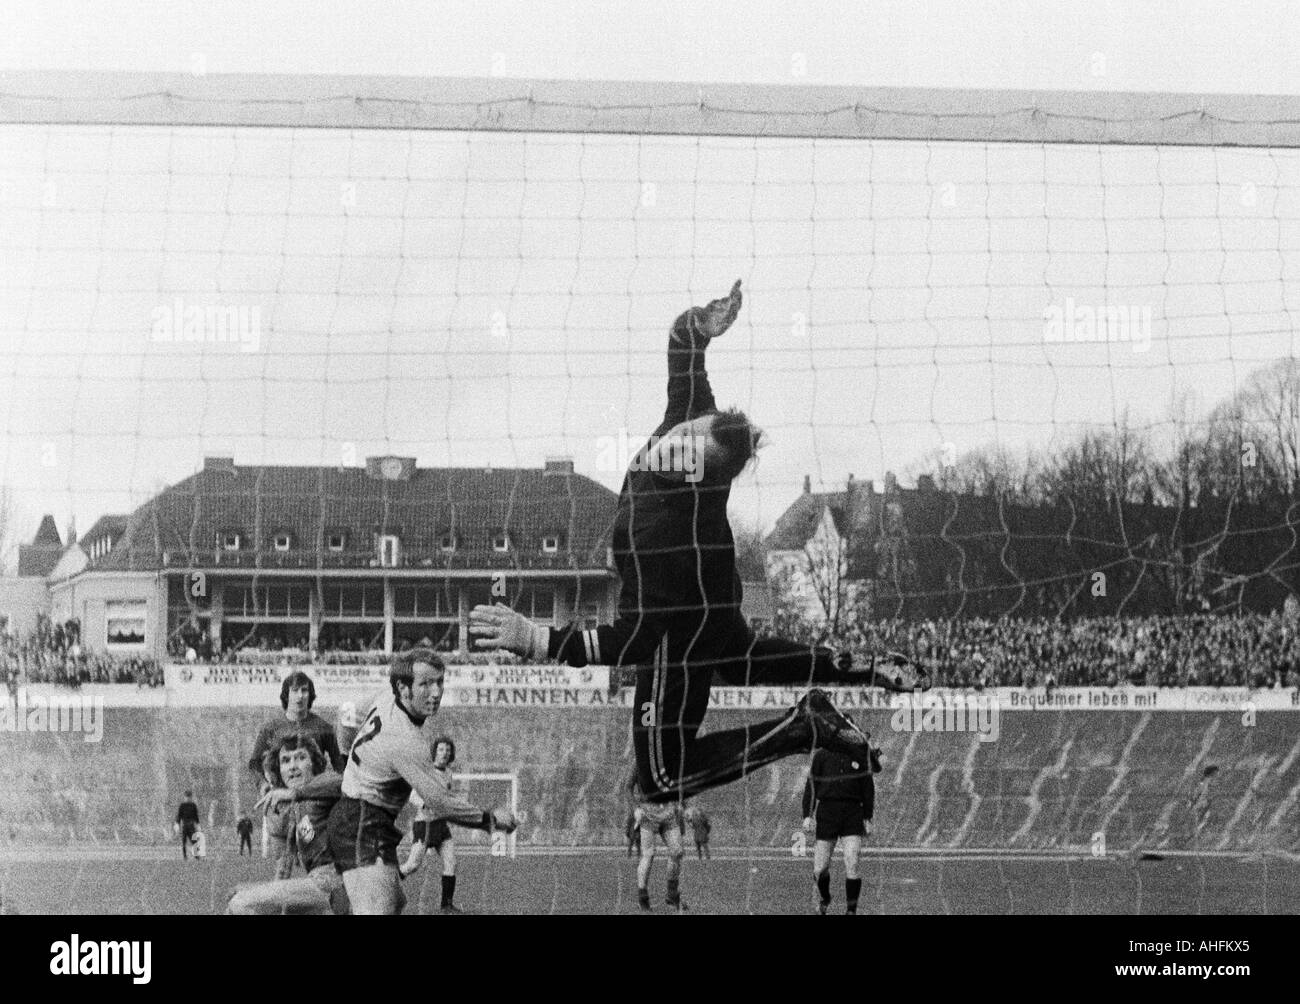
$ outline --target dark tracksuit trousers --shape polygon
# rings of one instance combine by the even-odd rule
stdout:
[[[650,666],[638,668],[633,713],[633,739],[639,788],[648,802],[674,802],[730,782],[786,756],[810,751],[813,737],[807,725],[789,711],[781,716],[738,728],[698,735],[714,682],[725,686],[775,686],[804,688],[845,682],[829,650],[779,639],[755,638],[737,615],[722,632],[701,625],[699,617],[685,623],[680,631],[666,630]]]

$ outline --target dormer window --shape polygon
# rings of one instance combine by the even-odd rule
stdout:
[[[275,551],[280,552],[286,552],[290,550],[292,543],[292,535],[287,532],[279,532],[274,535],[273,540],[273,546]]]
[[[346,544],[346,534],[342,532],[332,532],[327,535],[326,542],[329,551],[336,553],[342,552],[345,548]]]
[[[449,532],[443,534],[440,539],[440,547],[443,552],[454,552],[456,549],[456,537],[454,533]]]
[[[240,550],[242,541],[241,534],[235,531],[225,531],[220,534],[219,544],[222,550],[227,551],[236,551]]]
[[[394,535],[379,535],[379,562],[382,567],[397,567],[400,562],[400,545],[398,537]]]
[[[493,550],[496,552],[507,552],[510,548],[510,543],[508,534],[504,533],[500,533],[493,536],[492,543]]]
[[[560,545],[560,539],[558,535],[550,535],[542,537],[542,552],[548,554],[554,554],[558,552]]]

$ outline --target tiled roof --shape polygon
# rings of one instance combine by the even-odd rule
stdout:
[[[31,543],[37,547],[51,547],[61,549],[63,544],[52,514],[45,514],[42,519],[37,532]]]
[[[872,538],[878,532],[878,513],[873,511],[873,502],[877,497],[869,486],[860,484],[851,491],[825,492],[806,492],[797,497],[777,521],[766,542],[770,550],[801,551],[815,533],[824,511],[829,508],[834,525],[840,536],[852,542],[848,572],[850,578],[868,577],[873,574],[874,562],[871,547]]]
[[[19,545],[19,553],[17,575],[21,577],[47,577],[57,564],[63,550],[61,546],[49,546],[30,544]]]
[[[102,537],[106,537],[114,541],[124,532],[130,519],[129,514],[114,514],[100,517],[85,534],[81,535],[80,540],[87,544],[95,541]]]
[[[135,570],[214,565],[253,568],[367,568],[376,557],[375,534],[396,534],[401,542],[401,567],[445,569],[604,568],[618,495],[586,476],[541,469],[405,468],[405,478],[379,479],[358,468],[212,465],[160,493],[130,515],[124,535],[107,555],[94,563],[94,569]],[[239,532],[241,549],[231,552],[217,550],[218,534]],[[502,531],[509,533],[512,548],[506,552],[493,551],[492,537]],[[328,533],[346,534],[343,552],[331,552],[325,543]],[[291,535],[290,550],[281,553],[272,546],[276,533]],[[542,553],[543,536],[559,537],[557,554]],[[442,536],[456,534],[455,552],[442,551]]]

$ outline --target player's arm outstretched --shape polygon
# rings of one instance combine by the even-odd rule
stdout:
[[[426,748],[421,758],[418,751],[399,757],[394,764],[394,768],[419,796],[424,804],[427,817],[432,820],[443,820],[463,827],[488,831],[502,830],[508,833],[513,832],[517,825],[514,814],[506,809],[484,810],[451,793],[446,780],[434,766]]]

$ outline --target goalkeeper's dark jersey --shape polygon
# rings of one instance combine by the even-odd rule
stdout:
[[[692,632],[706,627],[713,636],[740,623],[741,585],[736,569],[734,541],[727,515],[731,481],[709,483],[692,473],[689,480],[670,480],[657,471],[645,470],[647,453],[660,437],[679,423],[717,410],[703,361],[708,340],[697,328],[690,310],[675,322],[668,345],[668,405],[662,422],[629,467],[621,490],[612,539],[613,557],[622,582],[617,621],[586,632],[576,625],[551,632],[548,656],[579,666],[589,663],[634,664],[648,660],[667,628]]]

